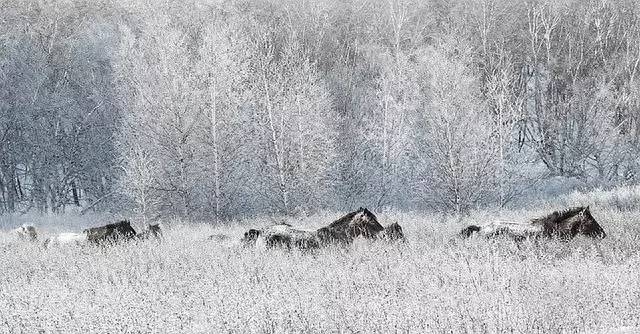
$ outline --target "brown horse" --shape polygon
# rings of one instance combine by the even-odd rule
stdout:
[[[588,206],[571,208],[563,211],[556,211],[544,217],[532,219],[531,221],[523,223],[498,221],[482,225],[471,225],[463,229],[459,234],[460,237],[466,238],[476,234],[491,237],[505,235],[518,240],[543,237],[550,238],[555,238],[563,240],[568,240],[580,235],[601,239],[606,237],[606,233],[591,214]]]

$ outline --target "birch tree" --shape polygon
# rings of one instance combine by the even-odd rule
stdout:
[[[379,69],[380,73],[376,82],[378,90],[376,95],[378,103],[370,116],[366,121],[369,125],[361,128],[363,138],[378,161],[373,163],[377,183],[374,195],[375,204],[379,208],[398,205],[406,200],[407,190],[406,184],[410,183],[411,165],[409,152],[411,117],[417,108],[420,99],[415,66],[410,60],[410,56],[399,50],[388,52],[374,49],[376,54],[375,62]]]
[[[464,45],[449,41],[443,43],[440,47],[427,50],[422,54],[420,61],[423,65],[425,77],[424,88],[428,93],[422,112],[418,119],[416,132],[417,155],[421,160],[421,173],[419,177],[418,184],[426,201],[433,206],[447,211],[464,212],[475,206],[491,201],[493,195],[495,155],[494,137],[491,130],[490,119],[484,111],[485,103],[481,98],[478,82],[469,66],[469,51]]]
[[[210,25],[204,29],[197,67],[197,72],[202,82],[204,104],[202,106],[206,127],[201,136],[206,161],[211,163],[204,166],[204,173],[209,176],[201,180],[204,186],[212,191],[204,191],[203,197],[213,197],[211,203],[216,223],[233,212],[246,210],[246,207],[234,207],[240,200],[239,196],[245,195],[245,188],[249,182],[248,170],[242,170],[249,162],[248,146],[246,142],[250,138],[247,134],[248,120],[241,114],[247,112],[241,108],[245,104],[248,73],[248,57],[246,50],[247,44],[243,37],[232,31],[225,25],[220,23]]]
[[[335,120],[324,84],[318,77],[312,64],[298,51],[295,41],[283,46],[270,39],[268,34],[262,33],[255,42],[254,57],[251,61],[251,85],[253,117],[257,162],[260,166],[258,181],[261,185],[261,196],[283,213],[290,214],[298,210],[313,210],[318,201],[325,200],[330,183],[329,175],[334,154],[335,127],[331,122]]]
[[[190,53],[188,36],[184,32],[171,28],[166,22],[160,21],[146,27],[141,36],[135,37],[127,28],[123,26],[124,37],[117,69],[119,75],[126,84],[122,91],[123,106],[125,113],[123,124],[120,134],[124,143],[123,148],[138,144],[142,146],[149,157],[158,164],[153,183],[152,189],[159,194],[168,207],[163,209],[178,213],[185,218],[193,214],[195,189],[198,184],[202,156],[198,148],[198,132],[204,119],[201,92],[194,69],[194,59]]]

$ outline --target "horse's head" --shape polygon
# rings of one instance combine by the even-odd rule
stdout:
[[[579,228],[579,233],[593,237],[602,239],[606,237],[606,233],[603,228],[599,225],[595,219],[591,214],[588,206],[583,209],[579,215],[581,219],[580,230]]]
[[[355,212],[349,223],[349,232],[352,237],[364,236],[365,237],[372,237],[376,236],[380,232],[384,230],[384,229],[379,223],[376,216],[372,212],[365,208],[360,207],[358,211]]]
[[[574,214],[568,217],[559,223],[560,232],[567,235],[575,236],[579,234],[595,238],[605,238],[606,234],[602,227],[600,226],[590,212],[589,206],[583,207],[577,209]]]

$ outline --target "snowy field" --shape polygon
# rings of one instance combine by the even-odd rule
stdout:
[[[0,0],[0,333],[20,333],[640,333],[640,79],[640,0],[553,1],[473,0]],[[375,213],[384,227],[397,222],[405,229],[406,243],[358,240],[347,247],[334,246],[310,252],[242,247],[240,239],[247,230],[284,222],[303,229],[321,228],[362,205]],[[463,227],[500,220],[523,222],[574,206],[590,206],[569,222],[597,220],[608,236],[603,240],[588,239],[525,241],[455,238]],[[139,233],[150,222],[160,222],[164,239],[132,241],[103,247],[60,243],[100,237],[100,231],[83,236],[82,229],[101,226],[128,218]],[[36,242],[21,240],[10,230],[31,223],[41,232]],[[508,227],[524,236],[543,231],[539,225],[493,224],[496,232]],[[593,225],[565,225],[559,230],[604,235]],[[328,229],[314,235],[345,240],[344,232]],[[314,245],[308,234],[298,233],[292,243]],[[262,229],[262,239],[274,241],[289,239]]]
[[[545,241],[538,245],[527,243],[519,245],[507,240],[451,240],[452,236],[466,224],[495,218],[515,220],[547,214],[547,208],[531,211],[477,212],[466,218],[458,219],[412,214],[379,214],[382,225],[398,220],[404,227],[408,242],[404,244],[358,241],[348,249],[328,248],[312,254],[295,251],[243,249],[237,240],[248,227],[269,225],[272,221],[256,219],[219,227],[166,222],[164,242],[147,241],[102,248],[69,246],[45,249],[41,244],[18,242],[5,233],[2,237],[0,263],[0,333],[104,333],[127,332],[217,333],[232,332],[253,333],[316,332],[368,333],[375,332],[421,333],[426,332],[463,333],[505,332],[528,333],[584,332],[633,333],[640,322],[640,211],[627,212],[592,206],[592,213],[609,235],[602,241],[579,239],[569,242]],[[329,213],[289,222],[304,227],[319,227],[338,217],[341,213]],[[60,229],[47,226],[47,220],[35,222],[42,234]],[[210,234],[223,234],[231,237],[226,241],[207,240]],[[64,216],[50,221],[58,227]]]

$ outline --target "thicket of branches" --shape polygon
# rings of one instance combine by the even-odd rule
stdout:
[[[365,205],[377,208],[432,208],[457,212],[484,205],[503,205],[517,198],[524,188],[541,178],[556,176],[574,177],[597,186],[637,183],[640,178],[640,119],[638,73],[640,58],[640,6],[636,1],[402,0],[229,0],[149,1],[99,0],[21,0],[0,2],[0,212],[36,210],[60,212],[73,206],[99,210],[128,203],[145,218],[168,213],[196,219],[224,219],[243,214],[276,212],[290,214]]]

